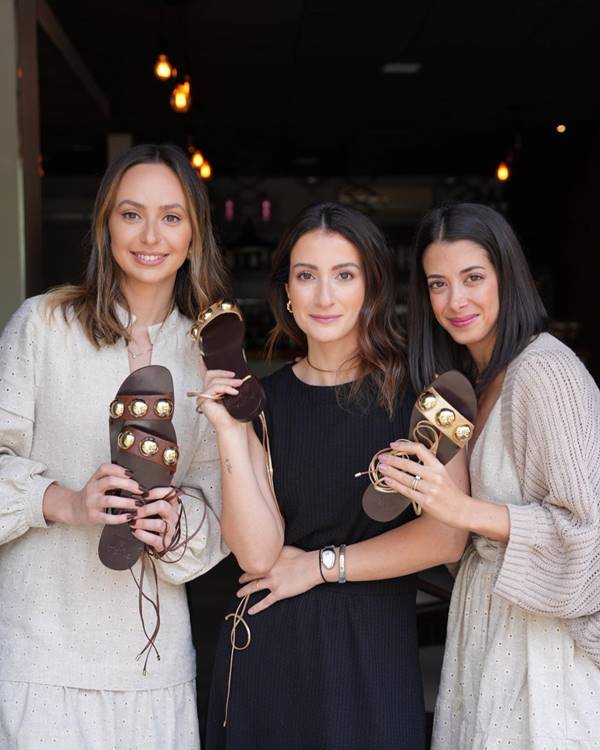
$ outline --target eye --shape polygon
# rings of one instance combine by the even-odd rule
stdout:
[[[435,291],[439,290],[443,288],[445,283],[443,280],[434,280],[430,282],[429,282],[428,286],[430,290]]]
[[[313,276],[310,272],[306,271],[302,271],[298,273],[297,278],[302,281],[306,281],[312,279],[310,278],[314,278]]]
[[[122,213],[123,218],[129,221],[132,221],[138,218],[139,218],[139,214],[133,211],[126,211]]]
[[[354,278],[354,274],[350,271],[341,271],[338,275],[339,278],[344,281],[353,279]]]
[[[466,280],[470,282],[477,282],[484,279],[483,275],[479,273],[473,273],[468,275]]]
[[[181,217],[175,214],[166,214],[164,218],[167,223],[172,224],[176,224],[180,223],[181,219]]]

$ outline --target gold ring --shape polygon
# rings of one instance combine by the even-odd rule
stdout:
[[[256,589],[257,591],[260,590],[260,583],[258,579],[256,582]]]
[[[421,478],[419,475],[415,475],[412,481],[410,488],[412,491],[416,491],[417,485]]]

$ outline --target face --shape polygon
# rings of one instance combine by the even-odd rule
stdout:
[[[140,283],[154,285],[174,284],[177,271],[186,260],[192,236],[192,228],[184,192],[178,178],[172,170],[163,164],[141,164],[132,167],[125,172],[118,187],[114,207],[109,218],[109,228],[113,258],[123,272],[126,283]]]
[[[429,297],[435,318],[456,342],[467,347],[478,366],[485,366],[490,358],[495,344],[499,307],[499,292],[497,275],[485,249],[476,243],[468,240],[450,242],[435,242],[428,246],[423,256],[423,266],[429,290]]]
[[[365,299],[365,281],[362,263],[358,249],[338,233],[315,230],[303,235],[294,246],[291,253],[289,282],[286,288],[292,307],[295,321],[308,338],[321,343],[332,342],[347,342],[350,348],[355,348],[357,343],[358,317]]]

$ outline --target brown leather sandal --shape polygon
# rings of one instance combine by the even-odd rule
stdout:
[[[240,309],[233,301],[220,300],[201,312],[191,331],[191,335],[198,344],[208,370],[227,370],[235,372],[235,377],[244,381],[239,388],[239,395],[224,395],[220,400],[234,419],[245,422],[251,421],[263,411],[265,400],[265,393],[260,383],[248,367],[243,347],[245,332],[245,326]]]
[[[424,444],[444,464],[448,463],[468,442],[473,433],[473,425],[477,411],[477,400],[473,387],[467,378],[458,371],[453,370],[445,373],[437,378],[418,397],[412,412],[409,429],[410,440]],[[402,513],[411,504],[410,500],[392,490],[385,482],[385,478],[378,470],[378,456],[385,452],[414,459],[398,450],[386,448],[375,454],[367,472],[359,472],[354,476],[361,476],[368,472],[371,483],[364,493],[362,503],[365,513],[374,520],[381,522],[389,522]],[[415,514],[420,515],[421,509],[418,503],[413,503]]]
[[[115,398],[109,407],[110,415],[109,425],[112,462],[131,470],[134,480],[147,490],[157,487],[170,485],[176,468],[179,455],[174,428],[171,421],[174,409],[173,381],[169,369],[156,365],[149,365],[133,372],[124,380]],[[105,526],[100,539],[98,551],[101,563],[114,570],[125,570],[132,567],[138,560],[145,544],[136,538],[127,524],[113,526]],[[139,497],[123,491],[124,496]],[[117,509],[117,513],[129,512]]]

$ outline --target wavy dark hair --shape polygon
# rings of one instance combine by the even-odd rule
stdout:
[[[285,287],[289,280],[291,251],[304,234],[317,230],[338,234],[354,245],[360,254],[365,281],[365,301],[359,314],[358,351],[354,358],[357,362],[359,377],[350,387],[349,398],[353,402],[372,392],[377,393],[377,401],[391,415],[399,398],[403,395],[408,378],[408,372],[405,341],[400,329],[395,309],[396,286],[392,255],[382,234],[370,218],[354,208],[332,202],[324,202],[304,208],[290,224],[281,239],[273,255],[269,297],[276,323],[269,340],[268,349],[270,355],[280,337],[287,336],[305,356],[307,352],[307,338],[286,308],[287,298]]]
[[[540,297],[521,246],[511,227],[503,216],[493,209],[481,204],[459,203],[442,206],[427,213],[419,225],[412,260],[409,299],[409,358],[411,377],[414,387],[419,391],[433,380],[435,375],[451,369],[457,369],[469,376],[479,394],[525,348],[532,339],[547,328],[547,313]],[[436,321],[430,302],[428,285],[423,268],[423,256],[428,247],[435,242],[450,243],[467,239],[485,249],[497,275],[499,290],[499,313],[495,345],[489,363],[479,373],[466,347],[458,344]]]
[[[182,314],[193,320],[211,301],[228,295],[229,286],[223,260],[213,234],[209,201],[205,187],[192,168],[186,155],[179,147],[168,144],[141,144],[131,148],[110,165],[102,179],[94,205],[89,239],[90,252],[84,279],[80,285],[67,285],[51,290],[49,297],[49,310],[61,309],[66,320],[71,311],[80,322],[89,340],[97,347],[114,344],[121,338],[130,341],[128,332],[119,319],[116,309],[117,304],[128,310],[128,306],[120,287],[121,271],[112,256],[109,222],[119,184],[126,171],[139,164],[164,164],[177,176],[184,192],[192,229],[189,257],[177,271],[172,304],[177,306]]]

